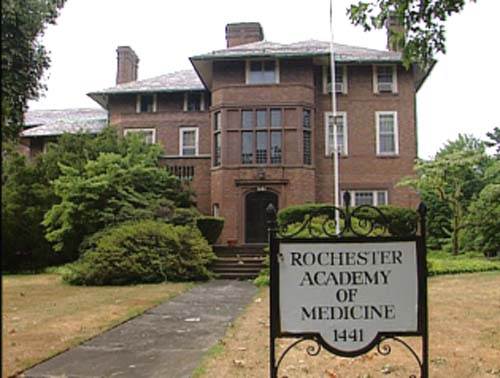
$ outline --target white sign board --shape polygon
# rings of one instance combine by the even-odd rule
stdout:
[[[309,333],[317,333],[334,349],[348,353],[356,352],[368,346],[380,332],[401,333],[418,331],[418,287],[417,250],[415,241],[390,242],[356,243],[293,243],[281,242],[279,253],[279,284],[281,332],[294,334]]]

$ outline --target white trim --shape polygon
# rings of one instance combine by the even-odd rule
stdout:
[[[278,84],[280,83],[280,67],[279,60],[277,59],[261,59],[255,58],[257,59],[248,59],[246,60],[245,69],[245,84],[249,85]],[[273,83],[250,83],[250,62],[255,62],[255,61],[259,62],[270,61],[274,61],[275,63],[275,82]]]
[[[351,202],[348,206],[357,206],[355,202],[356,197],[356,193],[371,193],[373,197],[373,201],[372,205],[375,206],[379,206],[388,205],[389,203],[389,199],[388,190],[381,190],[365,189],[351,190],[347,189],[349,190],[343,190],[341,194],[342,199],[344,197],[344,193],[347,191],[351,194]],[[383,204],[379,204],[378,201],[378,194],[380,193],[384,193],[385,197],[385,203]]]
[[[395,156],[399,155],[399,143],[398,120],[398,116],[396,111],[375,111],[376,135],[376,156]],[[380,149],[380,116],[384,115],[393,115],[394,136],[395,152],[381,152]]]
[[[154,128],[124,128],[123,130],[123,134],[125,137],[128,133],[147,132],[152,132],[152,144],[155,144],[156,142],[156,129]]]
[[[347,114],[344,110],[340,112],[337,112],[337,117],[342,117],[343,121],[343,150],[339,152],[341,156],[348,156],[348,133]],[[324,112],[324,121],[325,143],[325,156],[330,158],[331,154],[329,152],[329,118],[333,116],[333,112]]]
[[[179,130],[179,156],[198,156],[199,154],[199,128],[197,127],[180,127]],[[194,131],[195,133],[195,155],[184,155],[183,152],[183,134],[186,132],[191,132]]]
[[[373,65],[372,74],[373,89],[373,93],[379,94],[380,93],[392,93],[397,94],[398,92],[397,66],[398,65],[392,64],[379,64],[377,65]],[[380,91],[379,89],[378,76],[378,68],[380,67],[392,67],[392,82],[390,91]]]
[[[337,83],[336,81],[336,84],[341,84],[341,90],[334,93],[347,94],[348,94],[348,88],[347,69],[347,65],[336,65],[336,69],[342,69],[342,83]],[[327,78],[328,80],[328,73],[330,69],[331,68],[323,64],[322,69],[322,92],[323,94],[327,94],[331,93],[331,83],[329,87]]]

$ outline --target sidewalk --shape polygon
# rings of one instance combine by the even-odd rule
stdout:
[[[214,280],[197,286],[191,290],[175,298],[146,312],[142,315],[28,370],[20,377],[33,378],[100,378],[104,377],[115,378],[187,378],[201,361],[205,352],[222,338],[228,326],[252,299],[257,290],[250,282],[223,280]]]

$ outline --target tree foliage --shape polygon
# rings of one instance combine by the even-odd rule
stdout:
[[[3,139],[15,140],[23,124],[23,118],[28,100],[37,99],[45,88],[41,80],[44,73],[50,64],[49,56],[41,41],[45,28],[49,24],[54,24],[60,10],[67,0],[2,0],[2,24],[1,28],[2,40],[2,135]]]
[[[404,39],[403,61],[407,66],[412,63],[420,63],[425,66],[431,63],[435,54],[439,52],[446,53],[445,43],[446,33],[445,23],[449,16],[461,12],[466,4],[466,0],[368,0],[364,0],[350,6],[347,12],[353,24],[363,26],[366,31],[373,29],[381,29],[392,15],[403,28],[405,36],[398,32],[394,37],[400,40]]]
[[[45,212],[50,208],[52,193],[48,186],[40,184],[40,177],[35,165],[26,161],[25,157],[19,154],[15,146],[4,143],[2,147],[2,215],[1,245],[2,249],[2,270],[9,271],[29,270],[36,271],[49,263],[64,262],[64,256],[53,256],[51,247],[44,237],[44,230],[41,224]]]
[[[53,248],[74,251],[85,238],[103,229],[123,222],[142,219],[169,218],[175,208],[190,205],[189,194],[185,192],[180,181],[165,169],[158,166],[159,145],[148,145],[141,141],[137,135],[131,135],[116,152],[101,152],[95,159],[86,161],[82,167],[59,164],[62,174],[53,181],[54,192],[60,199],[46,214],[43,223],[47,228],[46,238],[55,244]]]
[[[452,254],[458,254],[460,246],[460,235],[463,230],[470,225],[469,218],[467,217],[468,209],[477,194],[481,191],[485,184],[484,179],[484,174],[492,160],[486,155],[484,143],[473,137],[465,135],[459,135],[458,139],[448,143],[438,152],[433,160],[429,161],[417,160],[415,167],[418,176],[417,180],[413,178],[402,180],[401,185],[410,185],[419,191],[422,196],[432,198],[436,204],[445,205],[446,212],[440,221],[449,220],[441,223],[442,230],[451,240]]]

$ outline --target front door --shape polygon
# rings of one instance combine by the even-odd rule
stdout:
[[[245,243],[268,243],[266,211],[267,206],[271,203],[278,209],[278,196],[274,193],[267,191],[263,191],[259,192],[253,192],[248,194],[245,198]]]

